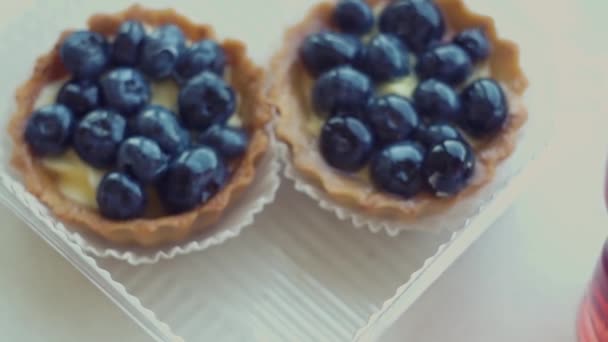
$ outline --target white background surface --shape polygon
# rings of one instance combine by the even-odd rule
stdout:
[[[600,27],[606,6],[597,1],[553,1],[552,7],[540,20],[546,22],[545,30],[554,30],[565,50],[546,54],[547,58],[563,60],[562,79],[570,83],[572,95],[565,103],[560,117],[556,143],[551,148],[541,175],[522,197],[400,320],[386,336],[386,341],[574,341],[574,324],[577,307],[606,234],[607,221],[602,199],[602,179],[606,148],[608,120],[604,93],[608,80],[603,65],[608,59]],[[3,232],[0,244],[0,340],[51,341],[109,341],[114,340],[147,341],[146,335],[82,276],[4,208],[0,208]],[[0,4],[0,29],[15,15],[32,4],[32,0],[11,4],[3,0]],[[253,37],[264,29],[259,27],[247,36]],[[252,17],[246,16],[243,25],[251,23]],[[288,10],[290,5],[284,3],[282,10]]]

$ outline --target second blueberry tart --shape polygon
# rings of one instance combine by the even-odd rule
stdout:
[[[283,48],[274,58],[272,68],[274,74],[271,98],[280,110],[276,128],[278,137],[287,145],[289,162],[302,181],[318,189],[337,206],[377,218],[410,222],[424,215],[440,212],[462,199],[472,195],[492,179],[497,168],[516,148],[518,133],[529,115],[521,100],[529,82],[520,67],[518,45],[499,38],[492,18],[474,13],[460,0],[341,0],[322,3],[313,8],[302,22],[287,32]]]
[[[218,41],[211,27],[197,24],[171,10],[149,10],[137,5],[113,15],[97,14],[89,18],[88,29],[64,32],[51,52],[39,58],[30,79],[19,88],[17,94],[17,109],[9,125],[9,132],[14,142],[12,163],[22,176],[27,189],[41,200],[59,218],[116,243],[153,246],[185,239],[195,232],[212,227],[253,181],[257,165],[269,146],[269,135],[265,128],[270,119],[271,108],[263,93],[264,72],[247,57],[245,44],[235,40]]]

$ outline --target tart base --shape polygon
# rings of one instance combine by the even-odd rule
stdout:
[[[497,166],[512,153],[517,142],[519,130],[527,120],[528,112],[522,102],[522,97],[528,85],[528,81],[519,64],[519,49],[515,43],[498,38],[493,18],[475,14],[460,0],[434,0],[443,12],[448,30],[447,39],[455,32],[471,27],[483,27],[493,46],[493,50],[488,62],[489,76],[500,82],[508,98],[510,110],[509,118],[504,128],[498,136],[484,141],[474,141],[473,145],[477,158],[475,174],[468,187],[456,196],[448,198],[437,198],[430,194],[421,194],[411,199],[405,199],[376,190],[369,181],[333,169],[324,161],[318,150],[318,138],[307,131],[308,118],[312,110],[305,79],[308,75],[299,59],[298,49],[308,35],[332,27],[331,18],[336,3],[325,2],[314,7],[304,20],[286,33],[282,50],[273,58],[271,69],[275,73],[270,92],[271,101],[278,107],[279,114],[276,127],[277,136],[289,147],[289,158],[295,170],[309,181],[319,187],[335,202],[364,214],[400,220],[404,222],[413,221],[422,216],[443,211],[462,199],[473,195],[493,178]],[[388,0],[367,0],[372,7],[386,5]]]
[[[73,31],[65,31],[62,35],[52,51],[38,58],[31,77],[17,90],[16,96],[17,108],[10,121],[8,131],[14,143],[11,163],[23,178],[25,187],[45,204],[58,218],[79,228],[91,231],[104,238],[118,244],[135,244],[148,247],[183,240],[197,231],[211,228],[220,218],[225,209],[247,188],[254,179],[257,164],[268,148],[269,138],[265,128],[271,117],[272,109],[263,93],[264,79],[264,71],[253,63],[246,55],[246,47],[242,42],[228,39],[221,43],[228,58],[228,64],[232,72],[228,73],[228,81],[239,94],[239,113],[245,129],[249,132],[251,137],[249,146],[244,156],[239,160],[231,179],[222,190],[208,202],[186,213],[151,219],[140,219],[121,222],[105,219],[95,210],[74,202],[63,196],[57,187],[52,174],[42,166],[41,160],[32,154],[23,138],[23,131],[38,96],[46,84],[67,77],[68,73],[60,61],[59,52],[62,41]],[[213,30],[210,26],[196,24],[172,9],[162,10],[150,10],[136,4],[125,11],[114,14],[95,14],[88,21],[89,29],[107,36],[114,35],[121,23],[127,20],[138,20],[147,25],[156,26],[164,24],[176,24],[183,30],[187,38],[193,41],[216,38]]]

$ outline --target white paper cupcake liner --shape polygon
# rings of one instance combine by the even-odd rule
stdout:
[[[170,259],[177,256],[204,250],[212,246],[219,245],[231,238],[238,236],[244,228],[252,224],[256,214],[260,213],[267,204],[273,202],[280,183],[280,164],[276,157],[276,138],[269,127],[270,139],[269,148],[257,166],[255,179],[240,197],[228,207],[219,222],[209,229],[194,235],[182,242],[163,246],[159,248],[148,248],[129,246],[119,246],[103,239],[90,232],[80,230],[72,226],[65,224],[53,216],[49,209],[25,189],[21,182],[11,175],[10,170],[0,173],[0,178],[4,186],[13,194],[15,199],[21,202],[29,209],[29,213],[18,213],[22,215],[34,215],[46,224],[49,230],[56,232],[80,246],[85,252],[96,257],[105,258],[113,258],[125,261],[132,265],[151,264],[163,259]]]

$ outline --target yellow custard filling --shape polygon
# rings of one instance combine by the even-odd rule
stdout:
[[[43,157],[41,162],[44,168],[56,177],[58,188],[63,195],[77,203],[92,208],[97,208],[96,197],[96,189],[106,170],[99,170],[91,167],[82,161],[74,151],[71,149],[59,157]],[[152,92],[151,104],[155,104],[163,106],[177,113],[177,103],[179,88],[173,80],[165,80],[167,81],[155,82],[151,82]],[[35,109],[55,103],[57,95],[63,84],[68,81],[68,78],[49,84],[42,90],[35,104]],[[242,125],[239,115],[236,114],[231,116],[228,125],[235,127],[241,127]]]

